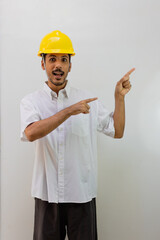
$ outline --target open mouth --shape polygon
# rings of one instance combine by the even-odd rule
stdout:
[[[64,75],[64,72],[60,71],[53,71],[52,74],[57,77],[60,78]]]

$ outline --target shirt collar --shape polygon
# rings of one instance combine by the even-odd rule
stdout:
[[[52,98],[57,98],[57,96],[56,92],[54,92],[48,85],[46,81],[44,84],[44,89],[52,100],[54,99]],[[64,88],[59,91],[59,95],[62,94],[67,97],[69,98],[70,90],[71,87],[68,81],[68,79],[65,87],[66,88]]]

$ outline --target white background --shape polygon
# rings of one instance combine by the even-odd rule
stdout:
[[[19,104],[23,96],[43,86],[46,76],[40,66],[40,59],[37,55],[41,39],[48,33],[57,29],[65,33],[71,38],[76,54],[72,60],[73,68],[68,78],[73,86],[87,89],[95,93],[109,110],[114,110],[114,89],[117,81],[134,66],[136,70],[131,76],[132,90],[126,97],[126,126],[124,138],[119,140],[112,139],[98,133],[98,163],[99,169],[97,207],[99,240],[160,240],[160,150],[159,146],[160,124],[160,96],[159,92],[160,84],[160,0],[101,0],[97,1],[89,0],[63,0],[59,1],[49,0],[16,0],[12,1],[6,0],[0,0],[0,68],[1,90],[1,240],[31,240],[33,229],[34,201],[30,196],[30,192],[34,154],[34,143],[20,143],[20,119]]]

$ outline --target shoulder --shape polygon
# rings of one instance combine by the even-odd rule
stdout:
[[[43,94],[44,96],[44,91],[42,90],[37,90],[33,92],[26,95],[21,99],[21,103],[27,102],[31,102],[32,103],[39,100],[42,96]]]

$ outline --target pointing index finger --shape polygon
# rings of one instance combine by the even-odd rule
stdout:
[[[128,71],[125,75],[125,76],[130,75],[134,70],[135,72],[135,68],[132,68],[132,69]]]
[[[97,98],[93,98],[85,99],[84,101],[87,103],[97,100],[99,98],[95,97]]]

